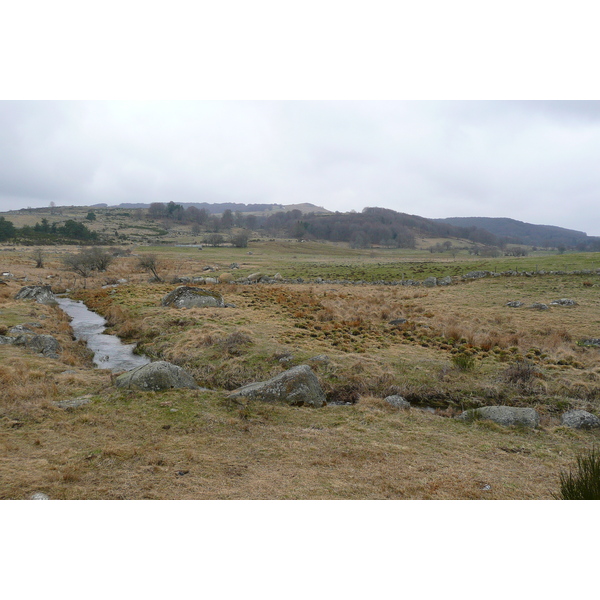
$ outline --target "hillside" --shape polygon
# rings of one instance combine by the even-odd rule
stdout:
[[[509,218],[469,217],[452,217],[441,219],[433,219],[438,222],[464,228],[474,227],[486,230],[500,238],[505,238],[507,242],[525,244],[533,246],[552,247],[564,246],[571,247],[586,244],[596,238],[588,237],[586,233],[556,226],[532,224]]]
[[[231,202],[225,203],[214,203],[202,202],[190,203],[180,202],[179,205],[186,209],[190,207],[207,210],[211,214],[221,214],[227,210],[234,212],[249,213],[271,213],[281,211],[299,210],[303,213],[316,213],[327,214],[331,212],[326,209],[309,203],[294,204],[290,205],[276,204],[255,204],[235,203]],[[92,208],[113,208],[136,209],[149,209],[150,203],[122,203],[118,205],[112,206],[105,204],[94,205]]]

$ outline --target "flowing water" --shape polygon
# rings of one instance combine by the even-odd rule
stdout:
[[[72,318],[71,325],[76,339],[81,339],[87,342],[88,347],[94,352],[93,360],[97,367],[104,369],[109,369],[114,372],[126,371],[151,362],[147,357],[133,354],[135,344],[123,344],[117,336],[104,334],[106,322],[104,318],[88,309],[83,302],[64,297],[57,298],[60,308]]]

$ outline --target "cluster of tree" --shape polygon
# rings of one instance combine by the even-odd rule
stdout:
[[[0,217],[0,241],[12,239],[21,242],[36,242],[38,243],[67,241],[95,241],[98,237],[97,233],[89,230],[83,223],[79,223],[73,220],[68,220],[62,225],[55,223],[50,224],[46,218],[42,219],[41,223],[36,223],[33,227],[29,226],[25,226],[21,228],[14,227],[13,222],[7,221],[4,217]]]

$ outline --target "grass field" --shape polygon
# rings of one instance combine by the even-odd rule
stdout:
[[[548,499],[558,492],[559,473],[572,464],[576,453],[600,441],[598,431],[577,431],[560,426],[559,414],[572,407],[600,414],[600,350],[576,344],[585,337],[600,337],[599,277],[595,274],[488,278],[435,288],[373,285],[313,284],[313,278],[377,281],[463,274],[471,270],[566,271],[600,268],[599,255],[539,253],[517,258],[480,259],[467,254],[433,255],[425,250],[354,250],[336,244],[263,240],[244,249],[130,245],[131,255],[117,258],[105,273],[97,273],[85,282],[62,268],[61,258],[74,249],[46,248],[45,268],[35,270],[30,248],[0,251],[0,270],[12,274],[0,288],[0,328],[33,321],[60,340],[63,350],[59,360],[41,358],[21,348],[0,346],[0,498],[24,498],[39,490],[55,498],[241,498]],[[67,320],[58,309],[13,299],[22,284],[48,282],[58,291],[66,289],[106,317],[111,330],[152,357],[184,366],[207,391],[123,392],[114,387],[111,373],[93,368],[85,347],[71,340]],[[306,362],[312,365],[331,403],[320,410],[228,401],[226,391]],[[205,265],[218,269],[211,276],[230,273],[236,278],[256,272],[306,280],[301,284],[215,284],[233,308],[179,310],[160,307],[160,299],[176,285],[171,278],[202,275]],[[540,429],[507,428],[485,421],[461,422],[452,418],[466,408],[494,404],[535,407],[543,418]],[[137,255],[157,253],[163,283],[148,283],[148,274],[136,269]],[[414,405],[409,411],[395,411],[382,400],[389,393],[399,393]],[[76,409],[59,409],[53,402],[89,394],[91,403]],[[566,297],[578,303],[537,312],[527,306]],[[526,303],[519,309],[505,306],[512,299]],[[460,368],[463,356],[471,357],[472,368]],[[127,284],[102,288],[122,277]],[[388,322],[401,318],[407,322],[396,326]],[[326,354],[327,361],[311,360]]]

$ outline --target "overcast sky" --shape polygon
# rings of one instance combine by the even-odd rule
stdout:
[[[533,223],[557,225],[600,235],[599,193],[600,189],[600,102],[476,101],[244,101],[122,102],[4,101],[0,103],[0,206],[2,211],[29,206],[111,204],[126,202],[228,202],[289,204],[307,202],[341,212],[373,205],[427,217],[474,216],[509,217]]]

